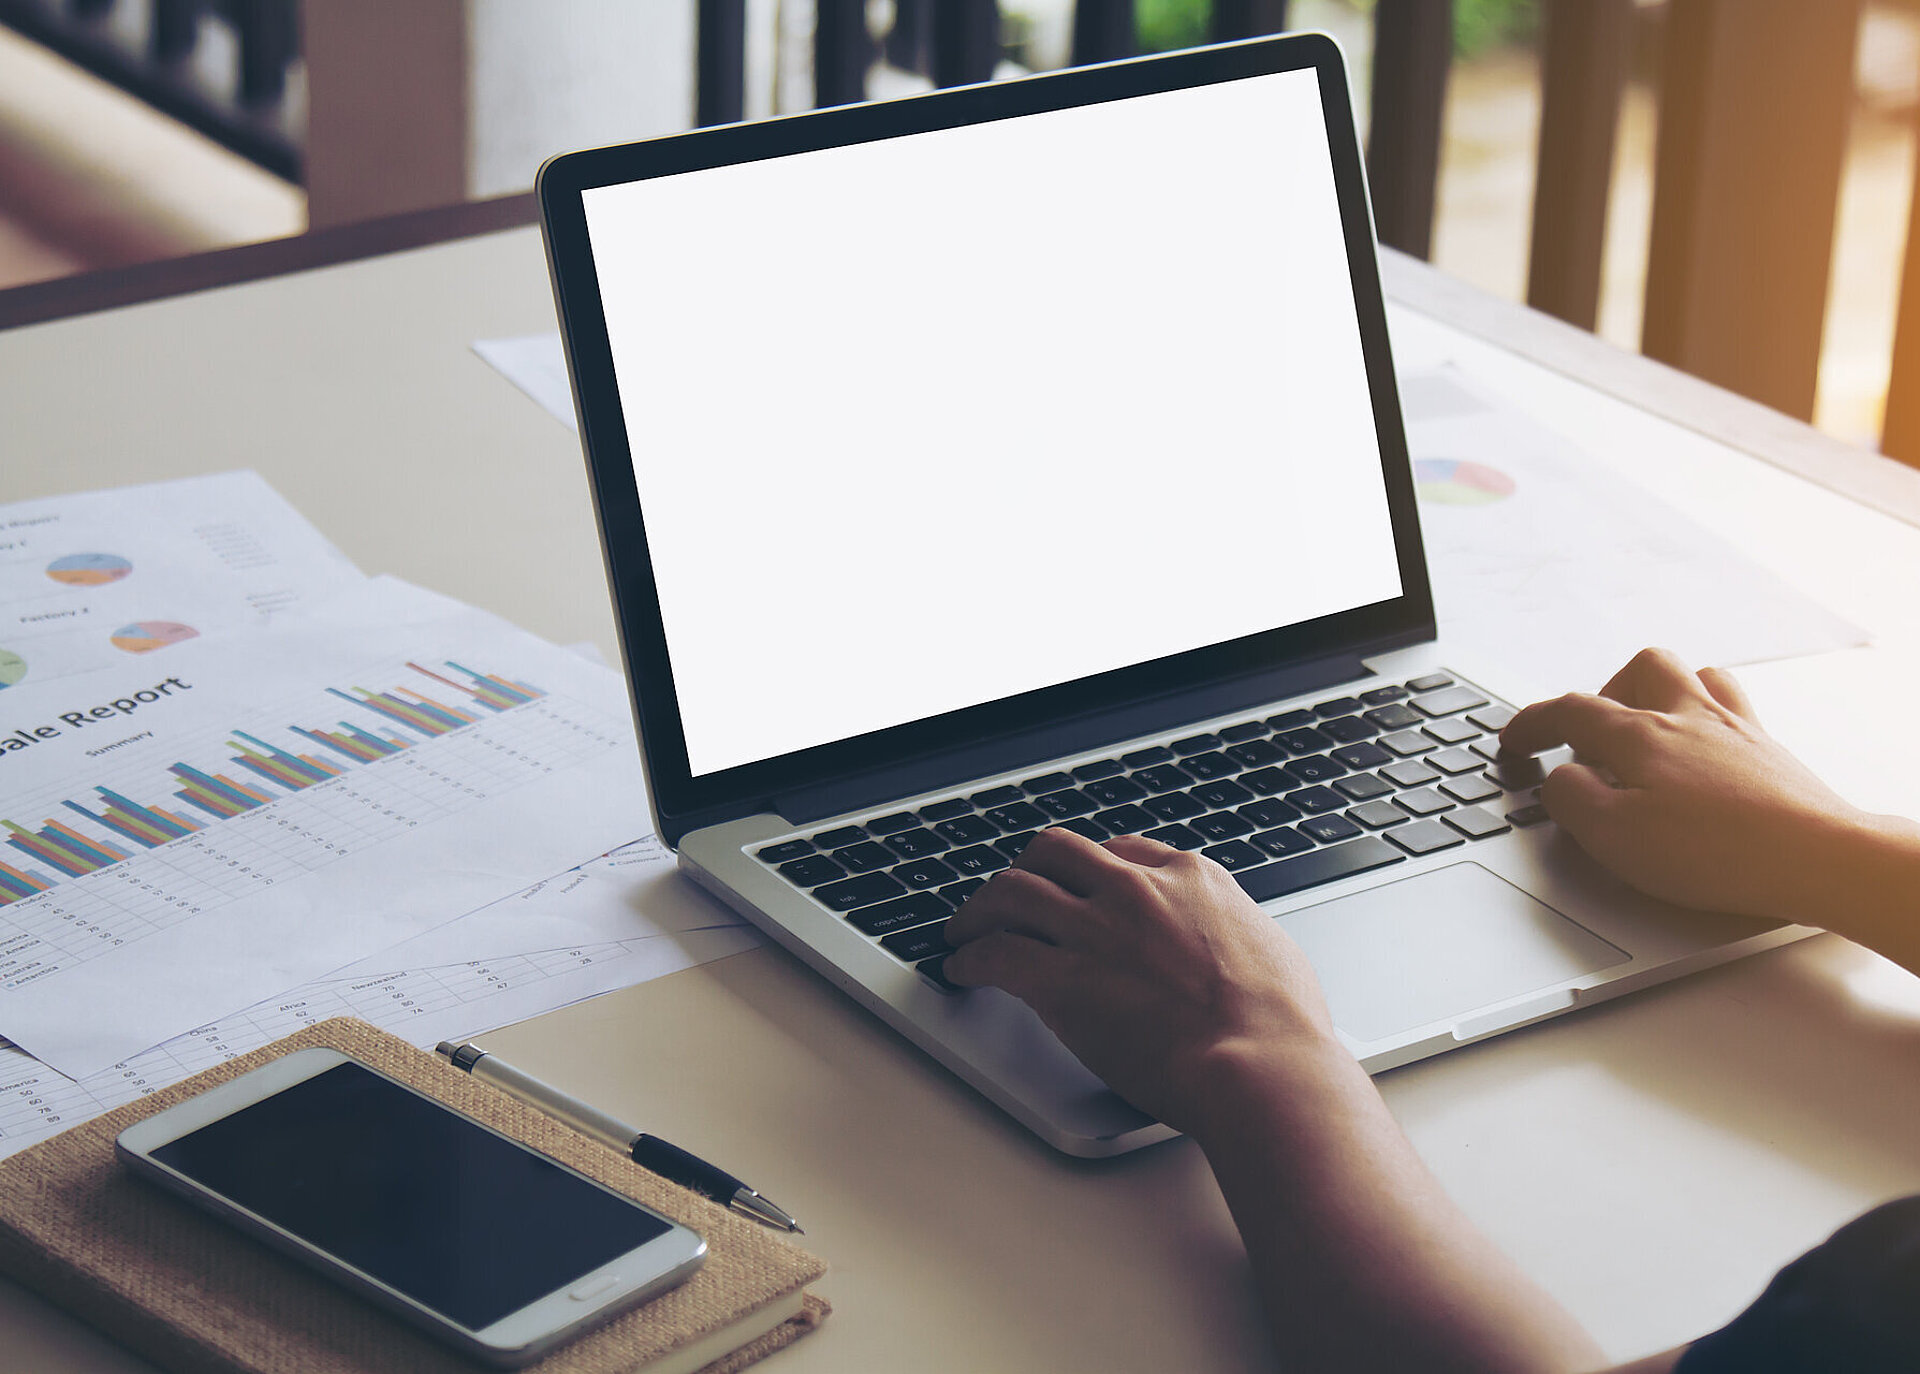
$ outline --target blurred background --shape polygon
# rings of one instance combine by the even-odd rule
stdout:
[[[1920,462],[1920,404],[1900,312],[1920,98],[1920,0],[172,0],[169,0],[0,0],[0,288],[264,240],[442,204],[524,192],[543,156],[561,149],[1293,28],[1331,31],[1347,51],[1382,239],[1498,296],[1525,302],[1812,421],[1836,437]],[[1021,244],[1001,243],[1010,297],[1020,290]]]

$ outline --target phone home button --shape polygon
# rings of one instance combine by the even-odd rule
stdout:
[[[604,1294],[622,1282],[621,1276],[616,1274],[599,1276],[581,1283],[569,1291],[567,1295],[570,1299],[579,1302],[585,1302]]]

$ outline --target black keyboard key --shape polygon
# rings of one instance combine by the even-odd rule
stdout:
[[[940,888],[937,894],[951,906],[956,909],[977,891],[986,885],[986,880],[981,878],[970,878]]]
[[[1456,747],[1435,753],[1422,760],[1427,765],[1449,775],[1456,775],[1479,770],[1484,762],[1470,750]]]
[[[1236,874],[1235,879],[1256,902],[1269,900],[1401,861],[1404,854],[1376,836],[1366,836],[1354,841],[1260,866]]]
[[[1299,780],[1277,768],[1268,767],[1245,773],[1237,779],[1241,784],[1258,793],[1266,795],[1289,791],[1302,785]]]
[[[1170,762],[1174,759],[1173,751],[1163,746],[1153,746],[1121,755],[1122,762],[1128,767],[1137,769]]]
[[[937,858],[929,857],[909,861],[890,870],[893,876],[911,888],[920,889],[938,887],[956,880],[960,876]]]
[[[1093,819],[1113,834],[1137,833],[1154,827],[1159,823],[1158,819],[1137,805],[1127,804],[1097,813]]]
[[[1183,761],[1184,769],[1198,779],[1207,780],[1228,776],[1241,771],[1241,765],[1222,753],[1211,751],[1186,757]]]
[[[839,849],[866,839],[868,834],[861,826],[845,826],[812,836],[815,845],[824,850]]]
[[[1344,766],[1326,755],[1313,755],[1293,760],[1284,766],[1286,771],[1304,782],[1315,783],[1342,776],[1348,771]]]
[[[1016,859],[1039,831],[1030,830],[1004,836],[991,842],[994,848],[1011,859]]]
[[[1177,824],[1169,824],[1144,833],[1144,837],[1158,841],[1180,850],[1188,851],[1202,847],[1207,842],[1185,825]]]
[[[1355,801],[1367,801],[1387,795],[1393,791],[1393,785],[1377,775],[1370,773],[1363,773],[1339,779],[1333,783],[1334,788]]]
[[[1545,770],[1538,758],[1529,756],[1502,756],[1496,761],[1489,775],[1507,791],[1519,791],[1539,786],[1544,782]]]
[[[1057,771],[1027,779],[1021,785],[1023,791],[1031,797],[1074,787],[1074,782],[1070,774]]]
[[[1218,733],[1222,741],[1229,744],[1239,743],[1255,739],[1268,733],[1268,727],[1261,721],[1249,721],[1221,728]]]
[[[1420,820],[1386,832],[1386,838],[1415,857],[1464,844],[1464,839],[1460,833],[1434,820]]]
[[[1361,704],[1357,697],[1344,696],[1317,703],[1314,708],[1315,715],[1324,720],[1352,715],[1361,709]]]
[[[1346,812],[1346,816],[1370,830],[1379,830],[1410,822],[1410,817],[1403,811],[1386,801],[1369,801]]]
[[[1225,843],[1216,844],[1201,851],[1204,857],[1211,859],[1231,872],[1249,868],[1265,863],[1269,857],[1245,842],[1236,839]]]
[[[1073,777],[1082,783],[1114,776],[1124,771],[1124,765],[1117,759],[1109,758],[1081,764],[1071,770]]]
[[[1413,756],[1433,751],[1436,747],[1434,742],[1421,733],[1413,731],[1405,731],[1383,736],[1378,742],[1391,752],[1402,757]]]
[[[1221,746],[1222,741],[1218,735],[1207,733],[1176,740],[1170,746],[1175,754],[1183,757],[1217,749]]]
[[[1244,767],[1252,768],[1265,766],[1282,762],[1289,756],[1284,748],[1269,739],[1262,738],[1231,746],[1225,752]]]
[[[1402,730],[1422,723],[1422,716],[1407,706],[1400,704],[1391,704],[1365,711],[1365,718],[1384,731]]]
[[[881,947],[905,962],[915,963],[928,958],[944,956],[951,953],[952,949],[945,937],[945,922],[896,932],[881,939]]]
[[[1012,785],[1003,785],[972,794],[968,800],[975,806],[983,810],[992,807],[1005,805],[1023,799],[1025,794],[1020,787]]]
[[[929,830],[920,828],[889,835],[883,844],[904,859],[911,859],[942,852],[950,847],[946,840]]]
[[[1318,728],[1321,732],[1340,744],[1351,744],[1368,738],[1377,732],[1376,727],[1362,717],[1354,715],[1325,720]]]
[[[1193,781],[1192,776],[1172,764],[1162,764],[1142,768],[1131,775],[1131,779],[1153,793],[1159,793],[1185,788]]]
[[[937,822],[968,814],[973,810],[971,803],[963,799],[955,798],[934,803],[921,808],[918,814],[922,820],[931,823]]]
[[[1510,828],[1508,823],[1479,806],[1470,806],[1444,814],[1441,821],[1472,839],[1477,840],[1508,832]]]
[[[985,818],[969,812],[969,814],[939,823],[933,827],[937,833],[955,845],[965,845],[979,843],[993,838],[1002,832],[997,826]]]
[[[1424,727],[1423,732],[1443,744],[1456,745],[1479,737],[1480,732],[1462,718],[1441,718]]]
[[[1402,700],[1408,696],[1407,690],[1399,686],[1390,685],[1373,689],[1360,693],[1360,700],[1368,706],[1379,706]]]
[[[963,992],[967,989],[950,981],[944,973],[946,955],[942,954],[921,961],[915,965],[916,972],[931,985],[941,992],[950,994]]]
[[[1342,814],[1328,814],[1308,818],[1300,822],[1297,829],[1323,844],[1333,844],[1363,834],[1361,827]]]
[[[1516,713],[1513,709],[1498,703],[1469,712],[1466,719],[1482,730],[1493,733],[1503,730]]]
[[[1325,786],[1315,785],[1300,790],[1289,795],[1289,802],[1307,814],[1317,814],[1344,809],[1348,804],[1348,800]]]
[[[1255,794],[1239,783],[1229,778],[1192,787],[1187,795],[1213,809],[1236,806],[1254,800]]]
[[[1432,781],[1441,774],[1418,761],[1408,760],[1392,764],[1379,770],[1381,775],[1399,787],[1416,787]]]
[[[1365,742],[1349,745],[1332,751],[1331,756],[1354,770],[1371,769],[1392,761],[1394,756],[1374,743]]]
[[[1143,808],[1161,820],[1170,821],[1179,821],[1203,814],[1210,808],[1206,805],[1183,792],[1170,792],[1146,800],[1140,804]]]
[[[796,885],[810,888],[846,876],[847,870],[828,856],[815,854],[793,860],[781,865],[779,871],[784,878]]]
[[[814,898],[834,911],[844,912],[903,894],[908,890],[903,885],[886,872],[870,872],[819,887],[813,891]]]
[[[1239,808],[1237,814],[1253,823],[1258,830],[1287,823],[1297,819],[1301,813],[1287,802],[1276,798],[1265,798]]]
[[[920,823],[919,818],[912,813],[900,812],[866,821],[866,829],[875,835],[885,835],[918,827]]]
[[[814,845],[805,839],[796,839],[762,848],[756,852],[756,857],[767,864],[781,864],[814,853]]]
[[[1538,803],[1534,803],[1516,809],[1507,813],[1506,819],[1516,827],[1527,828],[1547,822],[1550,818],[1544,805]]]
[[[1035,800],[1035,805],[1049,816],[1057,820],[1088,814],[1098,809],[1097,804],[1078,790],[1069,789],[1039,796]]]
[[[1450,809],[1453,803],[1429,787],[1423,787],[1400,793],[1393,801],[1403,809],[1416,816],[1429,816]]]
[[[1489,704],[1487,698],[1475,689],[1462,686],[1457,686],[1416,696],[1412,703],[1414,709],[1429,717],[1438,717],[1466,711]]]
[[[1291,828],[1278,828],[1252,835],[1249,842],[1274,858],[1284,858],[1310,851],[1316,847],[1312,841]]]
[[[898,856],[874,842],[864,841],[834,851],[832,857],[851,873],[863,873],[886,867],[898,862]]]
[[[1444,672],[1437,672],[1408,681],[1405,686],[1413,693],[1424,693],[1453,685],[1454,679]]]
[[[1272,730],[1277,732],[1300,728],[1312,725],[1316,718],[1311,710],[1297,709],[1267,718],[1265,724]]]
[[[1300,755],[1320,753],[1334,746],[1336,742],[1318,730],[1310,727],[1301,728],[1279,732],[1274,737],[1293,754]]]
[[[951,914],[952,906],[938,894],[924,891],[849,912],[846,919],[864,934],[875,937],[945,919]]]
[[[1251,822],[1232,812],[1215,812],[1193,819],[1189,824],[1191,828],[1211,843],[1238,838],[1252,833],[1257,827]]]
[[[1149,795],[1149,789],[1127,776],[1089,782],[1082,789],[1086,795],[1104,807],[1117,805],[1138,800]]]
[[[1095,842],[1101,842],[1108,838],[1108,833],[1098,822],[1086,817],[1077,817],[1059,822],[1054,828],[1066,829]]]
[[[968,848],[953,851],[944,856],[944,862],[958,874],[969,877],[985,876],[1011,866],[1011,861],[994,849],[984,846],[973,846]]]
[[[1499,784],[1491,781],[1483,775],[1477,773],[1451,779],[1441,784],[1440,790],[1460,802],[1469,804],[1483,802],[1501,795],[1503,790]]]
[[[987,810],[985,817],[1006,832],[1014,832],[1039,828],[1047,823],[1048,815],[1029,802],[1021,801]]]

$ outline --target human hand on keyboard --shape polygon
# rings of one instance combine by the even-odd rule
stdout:
[[[1551,817],[1600,862],[1639,889],[1684,905],[1772,919],[1822,924],[1862,846],[1871,846],[1889,823],[1846,802],[1760,727],[1750,701],[1729,673],[1708,667],[1695,674],[1667,650],[1644,649],[1596,695],[1576,693],[1526,707],[1501,732],[1503,749],[1529,755],[1565,744],[1578,756],[1547,776],[1541,797]]]
[[[1075,1054],[1129,1103],[1184,1131],[1198,1135],[1205,1111],[1240,1100],[1226,1080],[1274,1057],[1329,1055],[1352,1062],[1334,1036],[1322,993],[1302,951],[1217,863],[1140,836],[1119,836],[1100,845],[1064,828],[1040,831],[1010,869],[997,873],[948,922],[945,977],[960,985],[995,985],[1026,1001]]]

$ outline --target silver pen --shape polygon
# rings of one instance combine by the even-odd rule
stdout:
[[[442,1042],[435,1049],[456,1067],[625,1154],[646,1169],[766,1225],[798,1234],[802,1230],[793,1217],[737,1178],[665,1140],[640,1131],[522,1071],[470,1043]]]

